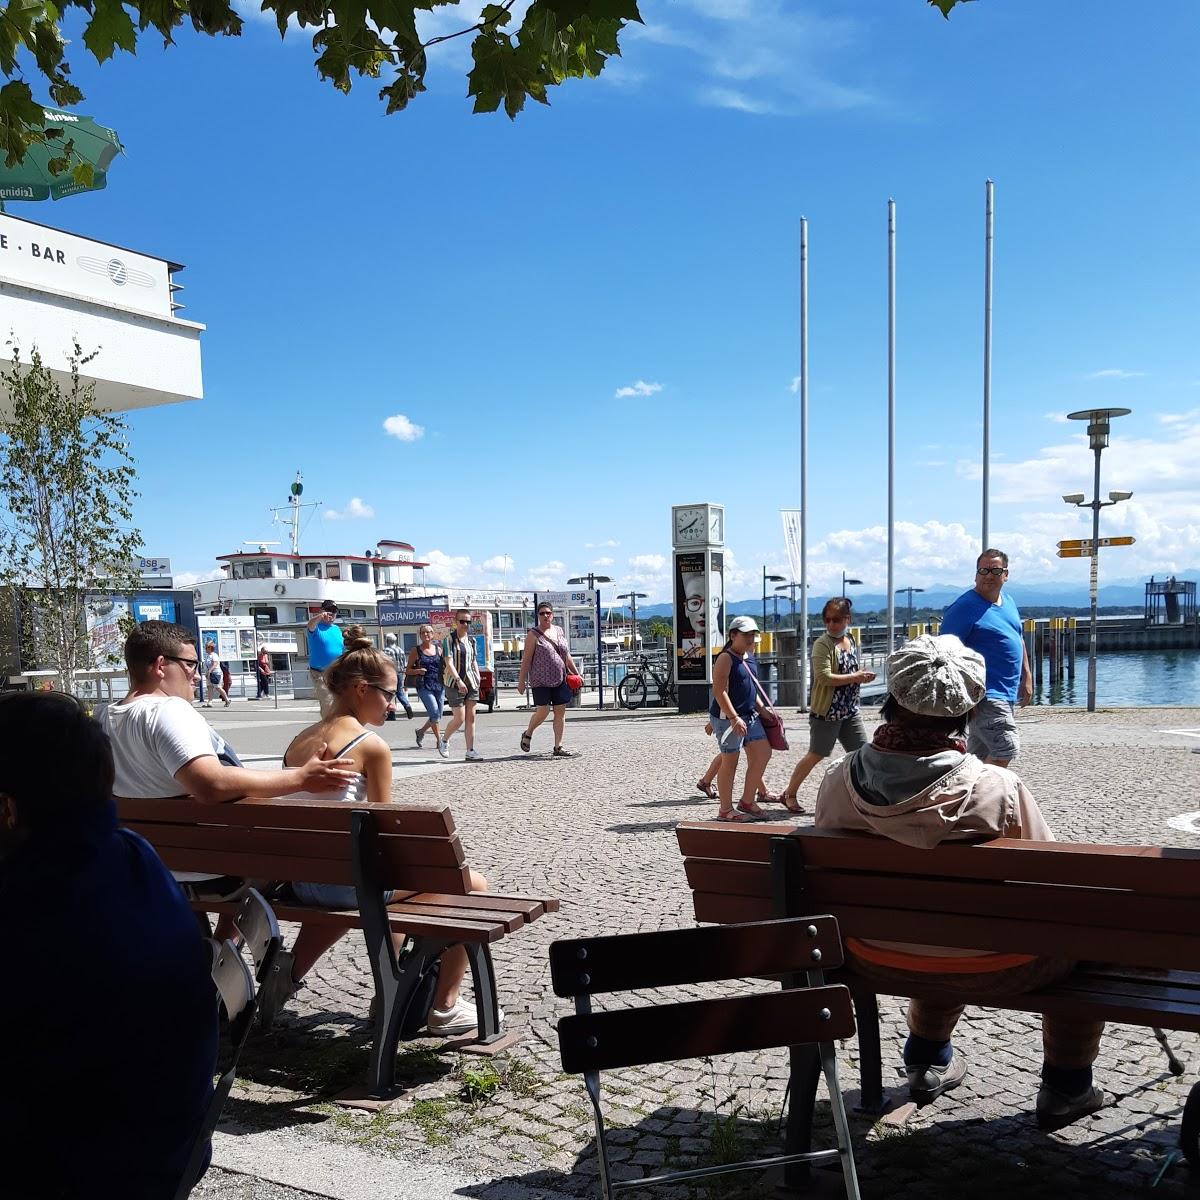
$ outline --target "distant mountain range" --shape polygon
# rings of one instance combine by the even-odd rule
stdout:
[[[1048,582],[1010,585],[1005,589],[1020,609],[1059,608],[1064,610],[1089,608],[1088,584]],[[1142,608],[1145,600],[1145,583],[1144,579],[1117,580],[1099,587],[1098,606],[1102,608]],[[965,585],[941,585],[928,586],[923,593],[913,593],[913,606],[915,613],[925,609],[941,610],[963,593]],[[856,611],[866,613],[886,610],[887,599],[884,593],[862,592],[855,588],[849,591]],[[762,616],[762,600],[760,596],[750,599],[731,601],[726,606],[729,615],[748,614]],[[655,616],[670,616],[673,608],[669,603],[637,608],[639,618],[646,619]],[[819,614],[829,594],[810,590],[809,612]],[[900,620],[907,607],[907,591],[896,597],[896,611]],[[1179,579],[1200,580],[1200,567],[1176,574]],[[778,611],[782,614],[791,610],[786,596],[780,596]],[[767,597],[767,612],[774,612],[772,596]]]

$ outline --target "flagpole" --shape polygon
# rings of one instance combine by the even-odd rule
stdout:
[[[896,339],[895,304],[896,245],[895,236],[895,200],[889,198],[888,205],[888,362],[887,367],[888,389],[888,521],[887,544],[887,647],[889,657],[895,648],[894,523],[895,476],[895,361]]]
[[[983,428],[982,461],[982,550],[990,548],[989,513],[990,481],[990,425],[992,354],[993,256],[994,216],[994,183],[988,178],[985,189],[985,280],[984,315]]]
[[[808,593],[807,560],[807,433],[808,407],[808,238],[807,219],[802,216],[800,224],[800,580],[801,615],[799,628],[803,631],[797,641],[800,687],[799,710],[806,711],[808,692]]]

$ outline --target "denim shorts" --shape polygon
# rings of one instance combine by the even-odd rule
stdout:
[[[1013,705],[1009,701],[988,698],[982,701],[970,714],[968,733],[968,751],[981,759],[991,758],[1007,762],[1016,757],[1019,750],[1019,743]]]
[[[358,903],[356,889],[350,885],[319,884],[303,882],[293,882],[290,888],[298,901],[303,904],[337,910],[352,910],[358,908]],[[384,903],[390,902],[395,892],[387,891],[384,895]]]
[[[443,689],[430,689],[417,687],[417,697],[423,705],[430,720],[437,721],[442,717],[445,694]]]
[[[720,752],[737,754],[745,743],[766,739],[767,735],[757,711],[746,719],[746,731],[743,736],[732,732],[732,723],[724,717],[710,717],[714,735],[717,739]]]

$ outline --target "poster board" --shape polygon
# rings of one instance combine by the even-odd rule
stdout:
[[[674,552],[672,577],[674,588],[673,619],[677,682],[712,683],[712,659],[723,646],[725,623],[724,588],[724,551],[704,549]]]

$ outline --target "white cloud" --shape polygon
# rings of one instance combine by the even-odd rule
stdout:
[[[201,582],[225,578],[224,572],[216,572],[213,568],[203,571],[174,571],[172,577],[175,589],[189,589]]]
[[[438,549],[432,549],[423,556],[428,565],[425,572],[430,583],[450,585],[470,584],[473,574],[472,562],[469,556],[452,556]]]
[[[425,434],[425,428],[414,423],[405,414],[396,414],[385,419],[383,426],[385,432],[403,442],[413,442],[420,439]]]
[[[326,509],[323,514],[323,518],[327,521],[335,521],[373,518],[375,514],[373,507],[365,503],[358,497],[352,497],[343,510]]]
[[[726,87],[710,87],[701,90],[698,97],[702,103],[708,106],[728,109],[754,115],[771,115],[779,111],[772,101],[765,99],[756,99],[739,90]]]
[[[1128,370],[1117,368],[1108,368],[1091,372],[1084,377],[1090,381],[1104,379],[1131,379],[1144,377],[1145,372]]]
[[[513,570],[514,560],[510,555],[495,555],[485,560],[481,565],[481,569],[486,572],[499,573],[505,574]]]
[[[527,582],[533,589],[538,590],[558,589],[564,586],[567,569],[563,562],[556,560],[553,560],[530,569],[526,577]]]
[[[667,558],[661,554],[651,553],[631,556],[628,560],[628,565],[635,570],[655,572],[661,572],[666,567]]]
[[[799,375],[794,375],[790,383],[788,390],[794,394],[799,394],[801,387],[802,377]]]
[[[1065,413],[1054,411],[1043,413],[1044,418],[1049,421],[1058,424],[1065,424],[1069,421]]]
[[[674,79],[700,103],[755,114],[845,110],[880,104],[883,99],[864,87],[838,81],[832,77],[859,42],[859,27],[853,20],[778,0],[697,0],[669,5],[649,0],[642,4],[645,26],[631,26],[626,35],[626,56],[640,63],[649,57],[669,59],[669,72],[659,70],[655,79]]]
[[[656,382],[652,383],[639,379],[634,384],[620,387],[614,393],[615,398],[647,397],[663,391],[663,385]]]
[[[584,544],[584,549],[605,548],[613,548],[618,547],[620,543],[617,540],[609,538],[599,542],[593,543],[589,542]]]
[[[607,556],[606,556],[595,559],[591,564],[593,568],[606,568],[612,566],[616,562],[614,558]]]

